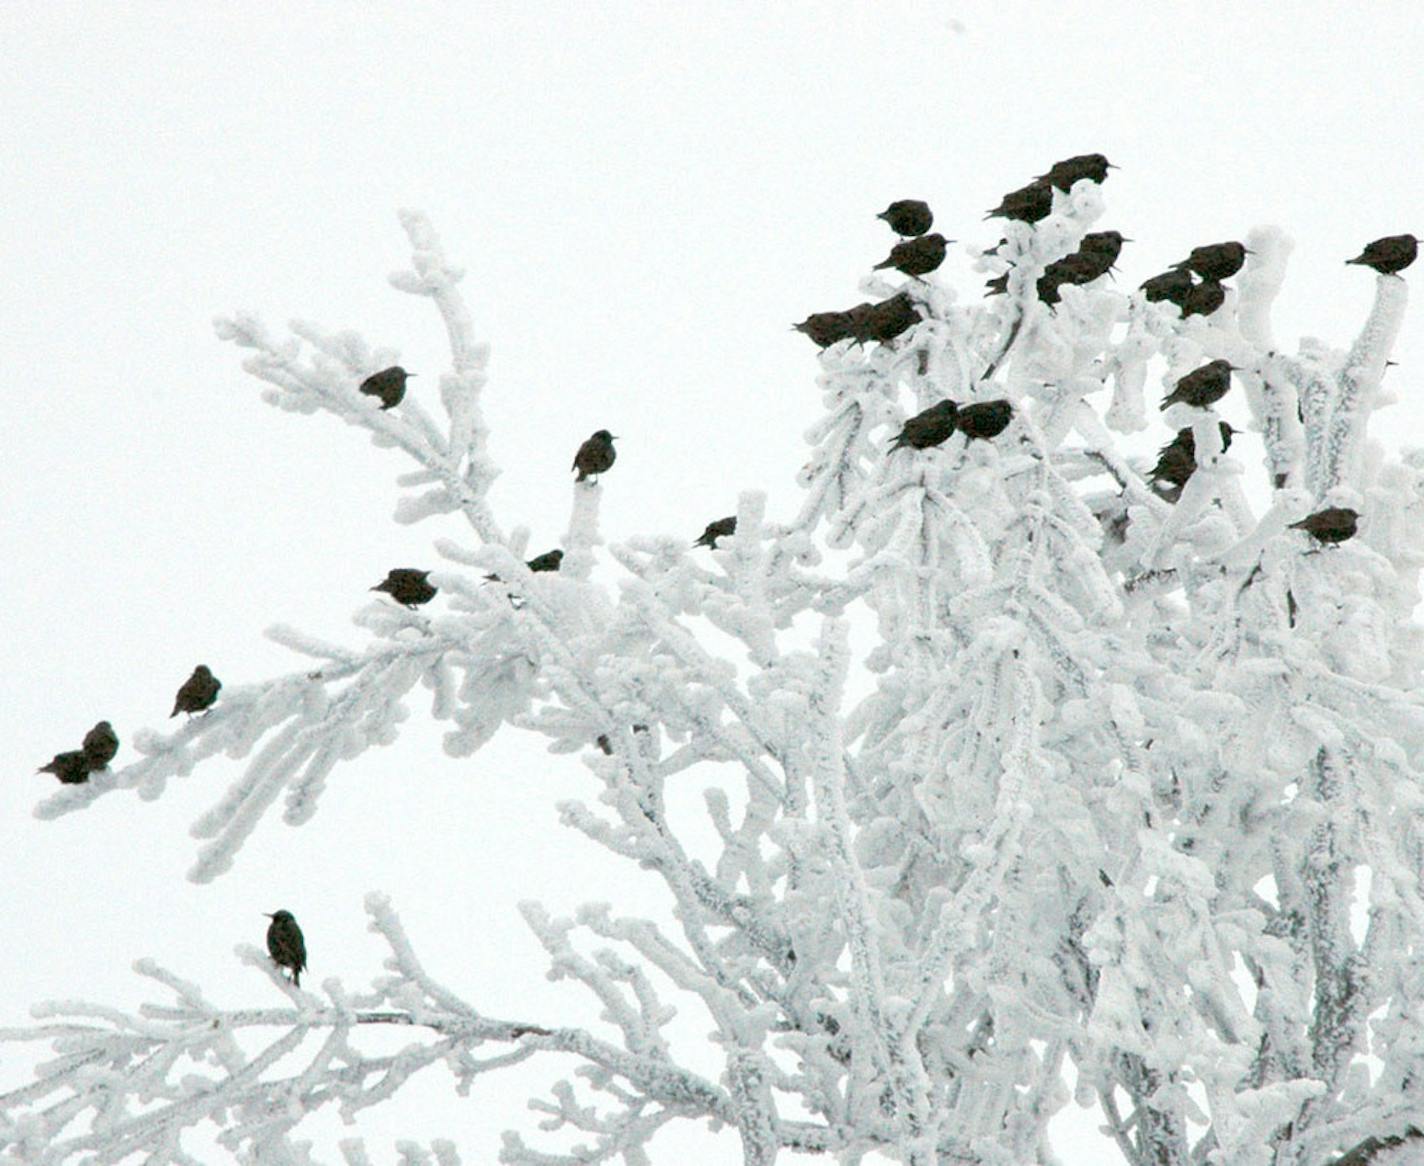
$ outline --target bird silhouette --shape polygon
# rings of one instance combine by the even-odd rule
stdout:
[[[192,674],[182,685],[177,692],[171,718],[182,712],[192,714],[204,711],[213,705],[222,686],[206,665],[202,664],[196,666]]]
[[[694,545],[716,549],[718,540],[735,534],[737,527],[737,520],[735,516],[729,516],[708,523],[700,537],[696,540]]]
[[[933,214],[927,203],[920,200],[898,200],[891,203],[887,209],[876,216],[887,223],[896,234],[903,236],[918,236],[928,232],[933,222]]]
[[[1410,233],[1378,239],[1368,244],[1359,256],[1345,263],[1369,266],[1381,274],[1396,274],[1411,265],[1417,257],[1419,240]]]
[[[1196,470],[1194,430],[1189,426],[1179,430],[1173,440],[1162,447],[1156,464],[1148,477],[1155,489],[1170,501],[1176,501],[1182,488]],[[1236,431],[1227,421],[1219,421],[1223,452],[1230,447],[1232,438]]]
[[[917,237],[895,245],[886,259],[875,265],[875,269],[893,268],[913,277],[923,276],[937,269],[944,260],[948,243],[954,242],[937,233]]]
[[[430,571],[407,568],[396,568],[390,570],[385,580],[374,586],[369,590],[385,592],[398,602],[412,609],[428,602],[437,594],[437,588],[427,582]]]
[[[1239,371],[1226,360],[1219,359],[1210,362],[1178,379],[1172,391],[1161,403],[1160,409],[1165,410],[1175,403],[1184,403],[1200,408],[1206,408],[1223,398],[1230,387],[1232,371]]]
[[[1044,182],[1067,192],[1078,181],[1085,178],[1091,179],[1094,183],[1101,184],[1106,180],[1108,170],[1116,168],[1100,152],[1070,157],[1055,163],[1046,174],[1038,176],[1037,181]]]
[[[1356,535],[1358,514],[1354,509],[1343,507],[1332,507],[1320,510],[1297,522],[1289,524],[1291,528],[1305,531],[1322,544],[1338,544]]]
[[[91,770],[89,759],[82,750],[57,753],[50,763],[38,769],[38,773],[50,773],[57,777],[60,782],[66,784],[81,784],[88,781]]]
[[[840,311],[829,311],[811,314],[801,323],[793,325],[793,329],[806,335],[819,347],[825,348],[841,340],[857,337],[857,324],[852,312]]]
[[[405,395],[407,378],[418,374],[408,373],[402,366],[392,366],[368,376],[359,386],[359,392],[380,398],[382,410],[388,410],[399,404]]]
[[[265,916],[271,920],[266,937],[269,954],[274,963],[291,971],[293,987],[300,987],[300,973],[306,969],[307,957],[303,933],[290,911],[283,909]]]
[[[613,445],[615,438],[607,429],[600,429],[583,442],[576,453],[571,468],[578,471],[576,481],[581,482],[591,476],[595,477],[607,471],[616,461],[616,452]]]
[[[527,569],[534,573],[555,572],[559,570],[564,554],[563,550],[556,548],[534,557],[526,562]]]
[[[1195,247],[1187,258],[1173,265],[1177,269],[1188,270],[1209,281],[1219,281],[1232,277],[1240,271],[1247,255],[1251,253],[1241,242],[1229,241]]]
[[[958,409],[955,418],[956,427],[971,441],[975,439],[988,440],[998,436],[1011,423],[1013,412],[1011,402],[1005,399],[997,399],[963,406]]]
[[[986,219],[996,217],[1029,223],[1037,222],[1046,217],[1052,211],[1052,197],[1053,185],[1045,179],[1037,179],[1021,188],[1004,195],[999,205],[986,214]]]
[[[955,432],[958,404],[947,397],[906,420],[901,431],[894,439],[889,452],[893,453],[906,446],[918,450],[932,448],[941,444]]]
[[[1148,302],[1170,302],[1183,309],[1194,287],[1191,272],[1185,268],[1173,268],[1143,282],[1140,286]]]
[[[871,341],[887,343],[920,322],[922,318],[909,294],[902,292],[878,303],[861,305],[850,311],[855,338],[861,342]]]
[[[90,770],[95,771],[104,769],[115,756],[119,747],[119,741],[108,720],[100,720],[85,736],[82,743],[82,750]]]
[[[1215,313],[1225,302],[1225,290],[1222,284],[1215,281],[1207,280],[1193,286],[1183,299],[1181,303],[1183,319],[1196,315],[1209,316]]]

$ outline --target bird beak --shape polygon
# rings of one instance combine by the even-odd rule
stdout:
[[[1115,164],[1107,163],[1106,166],[1107,169],[1116,169],[1121,168]]]

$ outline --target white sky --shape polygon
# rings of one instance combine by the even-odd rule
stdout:
[[[0,854],[11,890],[0,902],[0,1024],[20,1021],[29,1001],[82,996],[133,1004],[146,989],[127,968],[147,954],[234,1004],[281,1002],[230,950],[262,939],[261,912],[289,906],[307,930],[313,984],[332,974],[357,987],[379,972],[380,949],[364,931],[363,892],[388,890],[431,970],[492,1014],[562,1022],[589,1015],[577,990],[540,980],[544,965],[512,904],[538,897],[559,914],[592,897],[635,911],[661,902],[654,883],[607,864],[555,822],[554,801],[593,790],[578,764],[511,735],[464,764],[445,759],[419,707],[401,744],[339,771],[316,819],[298,834],[271,820],[215,886],[185,882],[195,851],[186,827],[219,793],[231,769],[204,770],[152,805],[122,794],[58,825],[34,822],[29,809],[51,786],[31,771],[106,716],[122,736],[165,719],[175,688],[200,659],[233,685],[302,666],[259,634],[275,621],[358,643],[347,618],[390,565],[437,565],[430,541],[458,526],[395,527],[393,477],[407,467],[345,426],[270,410],[211,327],[213,315],[253,308],[276,329],[298,316],[396,348],[428,392],[446,357],[434,311],[384,280],[409,257],[395,208],[425,209],[468,274],[464,289],[493,356],[487,398],[502,520],[533,527],[532,551],[556,545],[567,518],[572,450],[595,427],[623,437],[604,497],[604,534],[697,533],[745,488],[768,489],[773,516],[792,511],[804,430],[819,413],[814,347],[787,327],[810,312],[858,302],[857,281],[893,242],[874,214],[895,197],[927,197],[945,234],[992,244],[983,209],[1060,157],[1099,149],[1115,161],[1103,223],[1129,235],[1120,279],[1130,287],[1195,246],[1276,222],[1298,242],[1276,324],[1286,350],[1304,333],[1347,345],[1373,294],[1373,275],[1341,264],[1375,236],[1424,229],[1424,89],[1417,80],[1424,35],[1416,3],[1056,3],[82,4],[13,1],[0,7],[0,152],[4,435],[0,442],[0,647],[6,663],[0,734],[11,778],[0,785]],[[521,1099],[557,1075],[549,1061],[456,1103],[443,1076],[362,1127],[383,1156],[392,1136],[455,1136],[470,1162],[493,1160],[500,1128],[525,1121]],[[1416,311],[1401,337],[1387,440],[1419,440],[1424,333]],[[734,1136],[679,1140],[711,1165],[739,1160]],[[940,274],[969,293],[982,281],[958,248]]]

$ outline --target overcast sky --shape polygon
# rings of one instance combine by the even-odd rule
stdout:
[[[165,719],[177,686],[200,659],[234,685],[303,666],[260,634],[276,621],[357,644],[349,616],[391,565],[436,566],[430,542],[458,525],[394,526],[392,477],[407,466],[346,426],[269,409],[210,321],[236,309],[256,310],[276,329],[297,316],[396,347],[427,393],[447,361],[436,313],[385,281],[409,259],[396,208],[426,210],[468,276],[463,289],[493,354],[485,405],[502,474],[493,499],[506,526],[529,524],[534,551],[555,545],[567,522],[572,450],[600,426],[622,436],[604,496],[604,535],[696,534],[748,487],[768,490],[773,517],[795,509],[803,432],[819,413],[814,347],[787,327],[810,312],[858,302],[857,282],[893,241],[873,215],[894,197],[926,197],[946,235],[987,245],[999,236],[982,211],[1060,157],[1099,150],[1115,161],[1103,223],[1127,234],[1120,281],[1131,287],[1190,249],[1275,222],[1297,241],[1275,324],[1286,350],[1304,333],[1348,345],[1375,291],[1373,274],[1341,264],[1371,238],[1423,228],[1424,26],[1415,3],[795,3],[640,4],[71,3],[13,0],[0,6],[0,145],[4,438],[0,445],[0,645],[7,663],[0,732],[11,776],[0,787],[0,852],[11,891],[0,900],[0,1024],[17,1022],[34,999],[81,996],[133,1004],[146,993],[129,964],[149,955],[232,1004],[282,1002],[231,950],[262,939],[264,911],[290,907],[307,931],[313,984],[332,974],[360,987],[381,969],[360,905],[366,890],[388,890],[432,972],[492,1014],[563,1023],[588,1014],[576,989],[533,982],[545,967],[512,904],[539,897],[558,914],[598,897],[627,910],[661,903],[653,883],[606,863],[555,822],[554,802],[593,790],[579,764],[510,733],[469,762],[450,762],[419,707],[401,743],[339,771],[316,819],[299,831],[267,822],[223,880],[202,888],[183,881],[196,851],[186,829],[235,771],[221,764],[175,784],[156,805],[122,794],[59,824],[29,817],[50,780],[31,771],[106,716],[122,736]],[[384,1156],[391,1136],[456,1137],[470,1162],[492,1161],[501,1127],[527,1121],[521,1099],[557,1074],[549,1062],[455,1102],[443,1075],[362,1126]],[[1388,441],[1424,439],[1424,329],[1415,310],[1400,341]],[[736,1138],[692,1132],[676,1143],[710,1164],[738,1161]],[[969,294],[983,281],[958,248],[940,274]]]

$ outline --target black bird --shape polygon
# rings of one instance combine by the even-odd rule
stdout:
[[[38,769],[38,773],[49,773],[55,775],[62,784],[80,784],[88,782],[91,769],[89,759],[82,750],[58,753],[49,764]]]
[[[1209,316],[1215,313],[1225,302],[1225,291],[1222,284],[1215,281],[1208,280],[1195,285],[1185,296],[1181,305],[1183,319],[1196,315]]]
[[[1104,272],[1110,270],[1120,255],[1123,244],[1129,241],[1116,230],[1108,230],[1099,232],[1090,232],[1084,235],[1077,252],[1082,256],[1095,259],[1102,263]]]
[[[1381,274],[1396,274],[1414,262],[1417,256],[1419,240],[1410,233],[1378,239],[1368,244],[1359,256],[1345,263],[1369,266]]]
[[[889,452],[893,453],[907,446],[914,449],[926,449],[940,445],[954,433],[958,404],[947,397],[906,420],[901,431],[894,440]]]
[[[1117,168],[1106,159],[1103,154],[1096,153],[1076,156],[1056,162],[1045,174],[1038,176],[1037,181],[1045,182],[1066,192],[1079,180],[1087,178],[1098,184],[1105,182],[1108,169]]]
[[[855,338],[857,334],[857,319],[852,312],[837,311],[810,314],[802,323],[793,325],[793,329],[807,335],[818,347],[825,348],[843,339]]]
[[[855,338],[860,342],[871,341],[887,343],[920,322],[922,317],[907,292],[902,292],[878,303],[861,305],[850,311]]]
[[[941,234],[935,233],[918,237],[895,245],[886,259],[875,265],[875,269],[894,268],[908,275],[916,277],[930,273],[940,266],[945,257],[947,245],[954,240],[946,240]]]
[[[600,475],[611,467],[616,459],[616,452],[613,445],[614,437],[607,429],[600,429],[583,442],[576,453],[571,468],[578,471],[576,480],[580,482],[591,476]]]
[[[380,398],[382,410],[387,410],[399,404],[405,395],[407,378],[418,374],[408,373],[402,366],[393,366],[373,374],[365,379],[358,388],[361,393]]]
[[[1337,544],[1347,540],[1356,534],[1358,513],[1352,508],[1330,507],[1314,513],[1295,523],[1289,524],[1292,529],[1300,529],[1310,534],[1319,542],[1325,544]]]
[[[1173,404],[1181,402],[1200,408],[1208,407],[1221,399],[1229,389],[1231,373],[1238,370],[1223,358],[1210,362],[1178,379],[1173,390],[1162,402],[1160,408],[1164,411]]]
[[[933,214],[927,203],[920,200],[898,200],[891,203],[887,209],[876,216],[887,223],[896,234],[903,236],[918,236],[928,232],[933,222]]]
[[[292,913],[284,909],[265,916],[271,919],[266,938],[269,954],[274,963],[291,971],[293,987],[299,987],[299,975],[306,969],[307,957],[303,934]]]
[[[1183,308],[1193,289],[1192,274],[1185,268],[1174,268],[1146,280],[1140,286],[1148,302],[1169,302]]]
[[[1033,224],[1046,217],[1051,212],[1053,184],[1043,179],[1039,179],[1003,196],[999,206],[986,213],[986,218],[999,217]]]
[[[82,743],[82,750],[90,770],[95,771],[104,769],[115,756],[119,747],[119,741],[108,720],[100,720],[85,736]]]
[[[1226,390],[1232,388],[1232,373],[1236,371],[1236,366],[1227,360],[1214,360],[1181,377],[1168,395],[1162,399],[1162,410],[1168,409],[1179,401],[1204,409],[1226,396]]]
[[[981,439],[986,440],[991,439],[1002,433],[1011,421],[1013,413],[1011,402],[1004,398],[967,405],[959,408],[955,417],[956,427],[966,435],[967,440]]]
[[[1037,281],[1036,288],[1039,299],[1051,305],[1059,302],[1058,289],[1065,284],[1078,285],[1089,283],[1112,270],[1126,240],[1118,231],[1105,231],[1086,234],[1076,251],[1049,264]],[[987,281],[988,295],[1001,294],[1007,291],[1008,274],[1004,273]]]
[[[694,545],[716,549],[718,539],[735,535],[737,524],[737,520],[735,516],[728,516],[709,523],[702,534],[696,541]]]
[[[1188,270],[1209,281],[1219,281],[1232,277],[1240,271],[1249,252],[1241,242],[1228,241],[1214,244],[1195,247],[1187,258],[1173,265],[1177,269]]]
[[[200,664],[194,670],[191,676],[185,681],[177,692],[171,718],[181,712],[191,714],[204,711],[213,705],[222,686],[206,665]]]
[[[1174,439],[1160,449],[1157,462],[1148,477],[1157,491],[1173,501],[1197,467],[1195,456],[1194,429],[1189,426],[1180,429]],[[1219,425],[1223,451],[1228,450],[1236,430],[1228,423],[1220,420]]]
[[[387,593],[398,602],[412,609],[430,601],[437,593],[437,588],[428,582],[429,571],[406,568],[396,568],[390,570],[385,580],[370,589]]]
[[[558,572],[565,553],[560,549],[554,549],[533,558],[526,563],[528,570],[534,573],[549,572]]]

